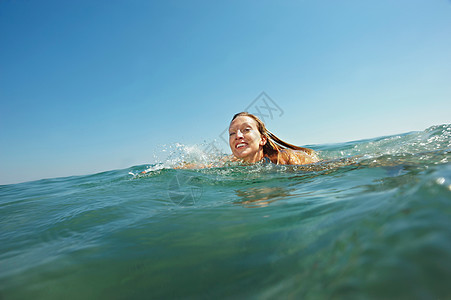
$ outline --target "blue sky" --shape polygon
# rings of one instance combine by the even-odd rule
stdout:
[[[155,162],[154,156],[171,144],[195,145],[216,140],[235,113],[243,110],[264,91],[283,111],[283,115],[266,120],[268,128],[286,141],[300,145],[342,142],[425,129],[431,125],[451,123],[451,2],[444,0],[390,0],[368,1],[357,0],[291,1],[91,1],[22,1],[2,0],[0,8],[0,185],[43,178],[93,173]]]

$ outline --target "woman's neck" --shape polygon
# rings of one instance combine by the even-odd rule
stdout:
[[[248,163],[255,163],[263,159],[264,156],[263,151],[262,149],[256,153],[252,156],[251,157],[247,157],[244,159],[242,160]]]

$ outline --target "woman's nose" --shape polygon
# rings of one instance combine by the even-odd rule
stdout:
[[[242,132],[239,130],[237,130],[236,137],[239,138],[243,137],[244,136]]]

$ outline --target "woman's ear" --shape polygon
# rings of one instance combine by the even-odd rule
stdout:
[[[266,135],[261,135],[261,138],[260,145],[263,146],[267,143],[267,139]]]

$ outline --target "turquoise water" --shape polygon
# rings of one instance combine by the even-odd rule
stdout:
[[[90,175],[51,179],[0,186],[0,299],[216,299],[451,299],[451,125],[441,125],[423,131],[339,144],[314,146],[325,161],[309,166],[278,166],[274,165],[234,166],[200,170],[185,170],[164,168],[165,164],[142,166]],[[131,176],[146,169],[150,170],[148,174]]]

